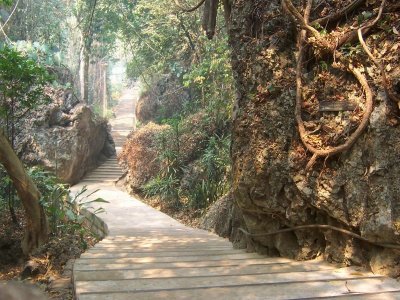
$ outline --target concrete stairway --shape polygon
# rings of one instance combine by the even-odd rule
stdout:
[[[111,128],[111,132],[115,145],[117,153],[120,153],[129,133],[135,128],[136,119],[135,114],[135,107],[139,91],[137,86],[124,92],[114,112],[117,117],[111,120],[110,119]],[[111,157],[95,170],[87,174],[80,184],[87,185],[101,182],[104,183],[115,183],[124,174],[118,163],[117,157]]]
[[[113,183],[117,181],[123,174],[123,172],[121,168],[118,164],[118,162],[116,157],[111,157],[113,158],[110,158],[99,167],[93,171],[88,174],[82,181],[81,184],[89,185],[89,184],[93,183],[104,182],[104,183],[108,182]]]
[[[203,231],[186,228],[180,229],[132,229],[131,235],[113,235],[106,238],[84,254],[75,264],[74,277],[76,295],[78,300],[179,299],[330,299],[400,299],[400,287],[398,282],[353,268],[341,268],[318,260],[303,262],[298,262],[283,258],[269,258],[256,254],[233,249],[229,242],[212,234]]]
[[[88,184],[89,190],[100,189],[92,197],[102,197],[111,203],[101,205],[107,212],[100,216],[108,226],[109,232],[108,236],[76,260],[73,271],[75,297],[79,300],[145,300],[158,299],[171,300],[236,299],[240,300],[269,299],[362,299],[368,300],[391,299],[400,299],[400,285],[396,280],[375,275],[357,268],[343,268],[318,260],[299,262],[284,258],[272,258],[234,249],[230,242],[206,231],[186,227],[175,220],[135,199],[107,180],[119,176],[116,159],[114,157],[89,175],[81,184]],[[123,136],[128,128],[122,125],[127,120],[119,120],[114,133]],[[117,110],[116,114],[118,118],[134,100],[126,96],[125,109]],[[124,140],[117,140],[117,147]]]

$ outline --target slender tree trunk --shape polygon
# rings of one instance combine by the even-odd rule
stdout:
[[[89,51],[87,48],[84,52],[84,68],[83,75],[84,91],[83,98],[85,103],[88,104],[89,104],[89,64],[90,58]]]
[[[46,242],[48,238],[48,223],[43,209],[39,203],[41,195],[35,184],[25,171],[22,163],[13,150],[3,131],[0,130],[0,163],[3,164],[7,172],[11,178],[17,191],[17,193],[23,204],[27,220],[26,224],[25,233],[22,243],[22,249],[25,255],[30,253],[35,249]]]
[[[88,98],[89,76],[89,68],[90,52],[89,47],[85,38],[84,34],[82,34],[81,39],[80,63],[80,71],[79,69],[80,77],[79,75],[80,81],[80,89],[81,97],[82,101],[86,104],[88,104]]]
[[[107,116],[108,104],[108,99],[107,82],[107,64],[102,64],[101,66],[103,69],[103,117],[105,117]]]

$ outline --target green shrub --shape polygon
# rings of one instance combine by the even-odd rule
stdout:
[[[51,232],[54,235],[59,236],[65,233],[78,233],[81,238],[81,242],[84,242],[84,235],[90,234],[92,233],[84,227],[85,217],[81,210],[90,208],[94,202],[107,203],[104,199],[98,198],[93,200],[89,200],[89,197],[97,191],[87,193],[86,185],[79,191],[75,195],[71,195],[68,185],[59,182],[55,176],[39,167],[33,167],[28,169],[28,173],[35,183],[41,193],[41,197],[40,202],[44,209],[48,218]],[[103,208],[99,208],[93,211],[95,214],[103,212]]]
[[[158,196],[164,201],[178,209],[182,205],[179,198],[179,179],[174,176],[175,175],[170,174],[169,176],[158,176],[147,183],[144,187],[144,192],[147,197]]]

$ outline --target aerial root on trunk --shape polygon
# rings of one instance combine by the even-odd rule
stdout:
[[[350,136],[346,142],[338,146],[321,149],[315,147],[309,143],[307,138],[308,134],[304,126],[301,114],[302,94],[302,88],[303,86],[301,76],[303,67],[305,42],[307,37],[307,33],[311,34],[315,37],[321,38],[321,35],[312,27],[308,23],[313,0],[308,0],[304,15],[304,17],[299,14],[297,10],[292,4],[290,0],[281,0],[285,8],[302,29],[299,34],[298,43],[299,47],[296,70],[296,99],[295,116],[301,141],[304,145],[313,155],[306,167],[306,171],[310,170],[316,161],[318,157],[327,157],[335,155],[349,149],[361,135],[367,126],[373,109],[373,95],[366,78],[359,70],[350,63],[347,62],[347,70],[351,72],[361,85],[365,93],[365,107],[361,121],[358,127]],[[375,25],[380,16],[378,15],[377,19],[365,26],[360,28],[360,30],[367,29]],[[332,53],[341,59],[343,57],[337,50]]]

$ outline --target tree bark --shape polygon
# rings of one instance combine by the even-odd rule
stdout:
[[[89,70],[90,50],[87,48],[91,47],[86,44],[89,43],[85,40],[85,36],[86,35],[82,34],[81,41],[80,62],[79,78],[80,80],[80,92],[82,101],[86,104],[88,104],[88,95],[89,75]]]
[[[48,240],[48,225],[46,216],[43,207],[38,203],[41,195],[35,184],[25,171],[22,163],[13,150],[8,140],[2,131],[0,131],[0,163],[3,164],[7,172],[11,178],[16,188],[17,193],[23,204],[27,220],[24,237],[22,241],[22,249],[24,254],[27,255]]]

